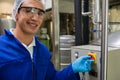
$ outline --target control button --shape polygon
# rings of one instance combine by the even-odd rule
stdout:
[[[75,52],[75,58],[77,59],[79,57],[79,53],[77,52]]]
[[[90,60],[94,60],[95,65],[97,63],[96,60],[96,53],[92,52],[89,52],[88,55],[91,56]]]

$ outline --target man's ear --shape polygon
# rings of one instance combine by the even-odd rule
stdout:
[[[18,14],[17,12],[15,18],[17,22],[18,19]]]

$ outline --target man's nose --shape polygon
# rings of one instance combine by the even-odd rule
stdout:
[[[38,20],[39,18],[39,16],[37,12],[33,12],[35,13],[32,13],[32,19]]]

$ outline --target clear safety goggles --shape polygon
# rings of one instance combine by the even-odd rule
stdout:
[[[22,8],[26,14],[31,17],[31,16],[35,16],[33,15],[37,14],[39,18],[43,18],[43,17],[45,13],[45,11],[41,9],[33,7],[23,7],[21,6],[18,10],[19,12]]]

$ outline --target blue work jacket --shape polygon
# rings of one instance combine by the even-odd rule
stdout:
[[[34,46],[33,59],[32,61],[31,58],[29,51],[23,46],[19,40],[14,37],[12,33],[8,30],[7,30],[4,32],[6,33],[1,36],[0,37],[0,80],[80,80],[79,74],[78,73],[74,73],[72,69],[72,66],[70,65],[66,68],[60,71],[55,70],[53,63],[51,61],[51,55],[49,51],[46,46],[45,47],[42,43],[41,44],[37,38],[35,38],[35,40],[36,46]]]

